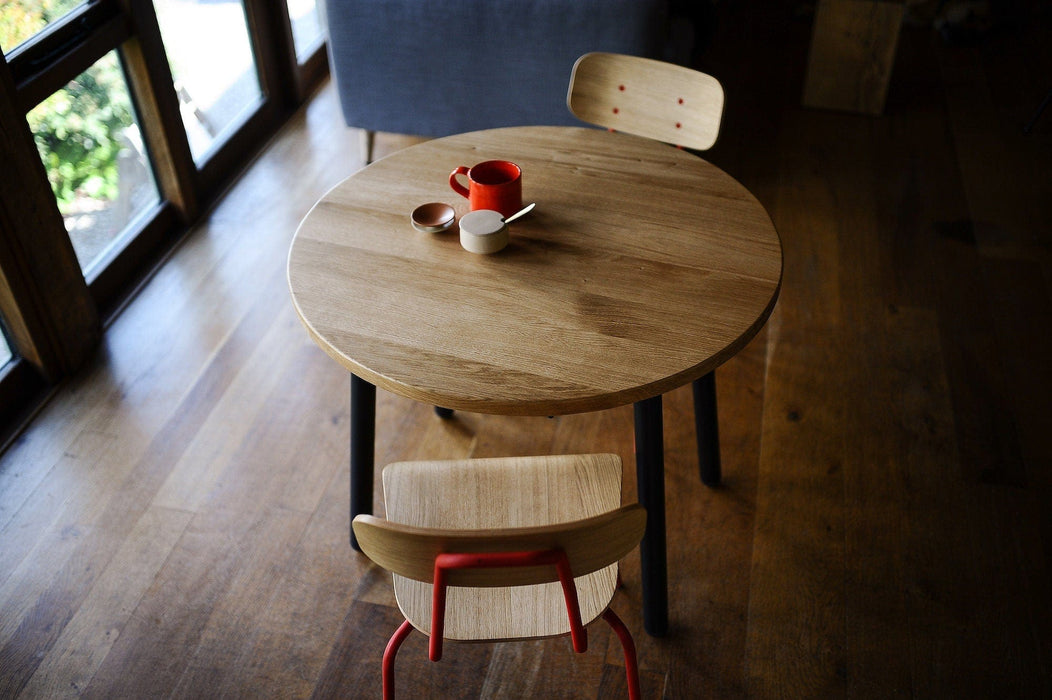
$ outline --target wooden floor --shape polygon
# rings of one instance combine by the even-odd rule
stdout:
[[[770,212],[785,244],[783,296],[764,333],[717,372],[725,486],[711,491],[697,480],[689,391],[671,393],[665,403],[671,616],[669,636],[654,640],[641,632],[638,554],[629,555],[614,605],[637,636],[644,697],[1052,698],[1052,508],[1052,252],[1052,108],[1029,135],[1021,132],[1052,85],[1048,17],[971,47],[951,48],[926,28],[904,31],[884,117],[874,118],[799,108],[810,21],[774,4],[720,3],[721,27],[701,66],[724,80],[728,96],[724,133],[709,158],[750,187]],[[0,460],[0,697],[380,697],[380,653],[399,620],[389,579],[348,547],[348,375],[310,342],[291,310],[284,272],[290,236],[314,200],[360,165],[357,133],[342,126],[332,89],[327,86],[270,147],[113,324],[93,366],[63,388]],[[449,645],[440,664],[429,663],[419,634],[404,645],[397,671],[403,697],[623,697],[623,670],[616,639],[599,625],[587,653],[576,658],[566,640],[497,645]],[[634,497],[631,408],[547,420],[460,414],[444,423],[426,407],[379,391],[376,461],[604,450],[626,459],[626,493]]]

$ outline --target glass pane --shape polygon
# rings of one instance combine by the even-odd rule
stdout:
[[[79,5],[84,4],[85,0],[0,0],[0,50],[7,53],[42,30],[49,24],[61,18]]]
[[[12,359],[12,354],[10,348],[1,328],[0,329],[0,369]]]
[[[87,273],[109,248],[123,237],[131,222],[159,202],[158,193],[117,54],[112,51],[90,68],[29,112],[27,118],[82,269]]]
[[[163,40],[179,96],[183,120],[195,160],[201,162],[213,146],[220,142],[229,130],[237,128],[246,112],[256,106],[263,97],[256,70],[243,6],[241,0],[154,0]]]
[[[316,0],[287,0],[297,57],[301,62],[305,60],[321,42],[324,37]]]

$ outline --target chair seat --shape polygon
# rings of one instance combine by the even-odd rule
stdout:
[[[419,527],[471,530],[526,527],[562,523],[600,515],[620,507],[621,463],[615,455],[578,455],[400,463],[387,466],[382,473],[388,521]],[[444,635],[446,639],[497,640],[551,636],[570,632],[565,601],[559,583],[505,588],[448,588]],[[616,587],[617,563],[576,580],[583,624],[588,625],[607,609]],[[395,600],[408,621],[420,631],[430,634],[432,585],[394,575]]]

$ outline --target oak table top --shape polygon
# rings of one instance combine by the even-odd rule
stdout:
[[[774,307],[781,281],[781,243],[766,211],[742,185],[713,165],[689,153],[649,139],[586,128],[562,127],[512,127],[457,135],[425,142],[395,153],[355,173],[325,195],[300,224],[289,253],[288,281],[296,310],[315,342],[356,376],[393,393],[446,408],[493,414],[553,415],[605,409],[654,397],[709,373],[740,350],[762,327]],[[450,170],[490,159],[509,159],[523,168],[523,202],[537,202],[534,212],[512,224],[509,247],[493,255],[473,254],[461,248],[457,231],[424,234],[411,227],[410,214],[419,204],[437,201],[453,204],[459,218],[468,211],[467,201],[448,188]]]

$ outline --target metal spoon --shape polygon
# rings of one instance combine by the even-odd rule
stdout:
[[[536,203],[532,203],[515,213],[504,219],[503,218],[504,223],[509,223],[523,216],[531,211],[535,207]]]

